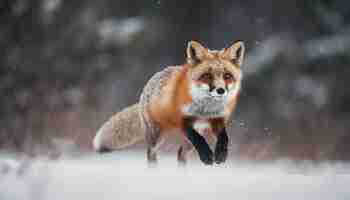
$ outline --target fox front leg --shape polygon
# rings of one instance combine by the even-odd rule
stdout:
[[[225,162],[227,158],[228,152],[228,147],[227,149],[229,139],[227,135],[226,129],[224,126],[219,132],[217,137],[217,141],[215,149],[215,162],[218,164]]]
[[[194,147],[197,151],[199,155],[200,159],[204,164],[208,165],[212,165],[213,163],[213,153],[210,148],[206,141],[193,127],[193,121],[191,120],[185,120],[185,124],[184,128],[185,134],[188,140],[192,143]]]

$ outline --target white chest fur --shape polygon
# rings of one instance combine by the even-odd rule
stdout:
[[[226,100],[217,99],[210,97],[205,97],[207,98],[198,99],[194,99],[194,100],[191,104],[185,105],[182,109],[182,110],[185,115],[198,117],[205,118],[210,118],[223,117],[224,115],[225,108],[226,104]]]
[[[211,124],[206,120],[196,120],[193,125],[193,127],[196,131],[202,135],[204,135],[210,133],[212,130]]]

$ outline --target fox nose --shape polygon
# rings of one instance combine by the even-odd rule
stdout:
[[[216,91],[219,95],[223,95],[225,93],[225,89],[221,88],[217,88]]]

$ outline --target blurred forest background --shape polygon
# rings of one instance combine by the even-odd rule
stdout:
[[[185,0],[98,0],[0,0],[0,151],[25,153],[30,155],[47,154],[58,155],[68,149],[91,151],[91,141],[97,129],[114,113],[138,100],[142,88],[151,75],[168,65],[181,64],[185,61],[185,50],[188,40],[198,40],[212,49],[220,49],[228,46],[236,40],[244,40],[247,47],[246,58],[243,68],[245,75],[241,97],[229,130],[231,141],[231,155],[242,159],[265,160],[284,158],[322,160],[350,160],[350,154],[350,45],[350,3],[346,0],[265,0],[203,1]]]

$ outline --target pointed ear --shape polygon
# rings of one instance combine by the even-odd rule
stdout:
[[[224,50],[224,56],[227,60],[228,59],[236,64],[240,67],[242,65],[245,51],[245,47],[243,42],[242,41],[238,41],[228,48]]]
[[[198,42],[194,41],[189,41],[191,42],[188,42],[186,53],[187,57],[187,63],[188,63],[192,65],[199,63],[205,56],[207,53],[207,49]]]

